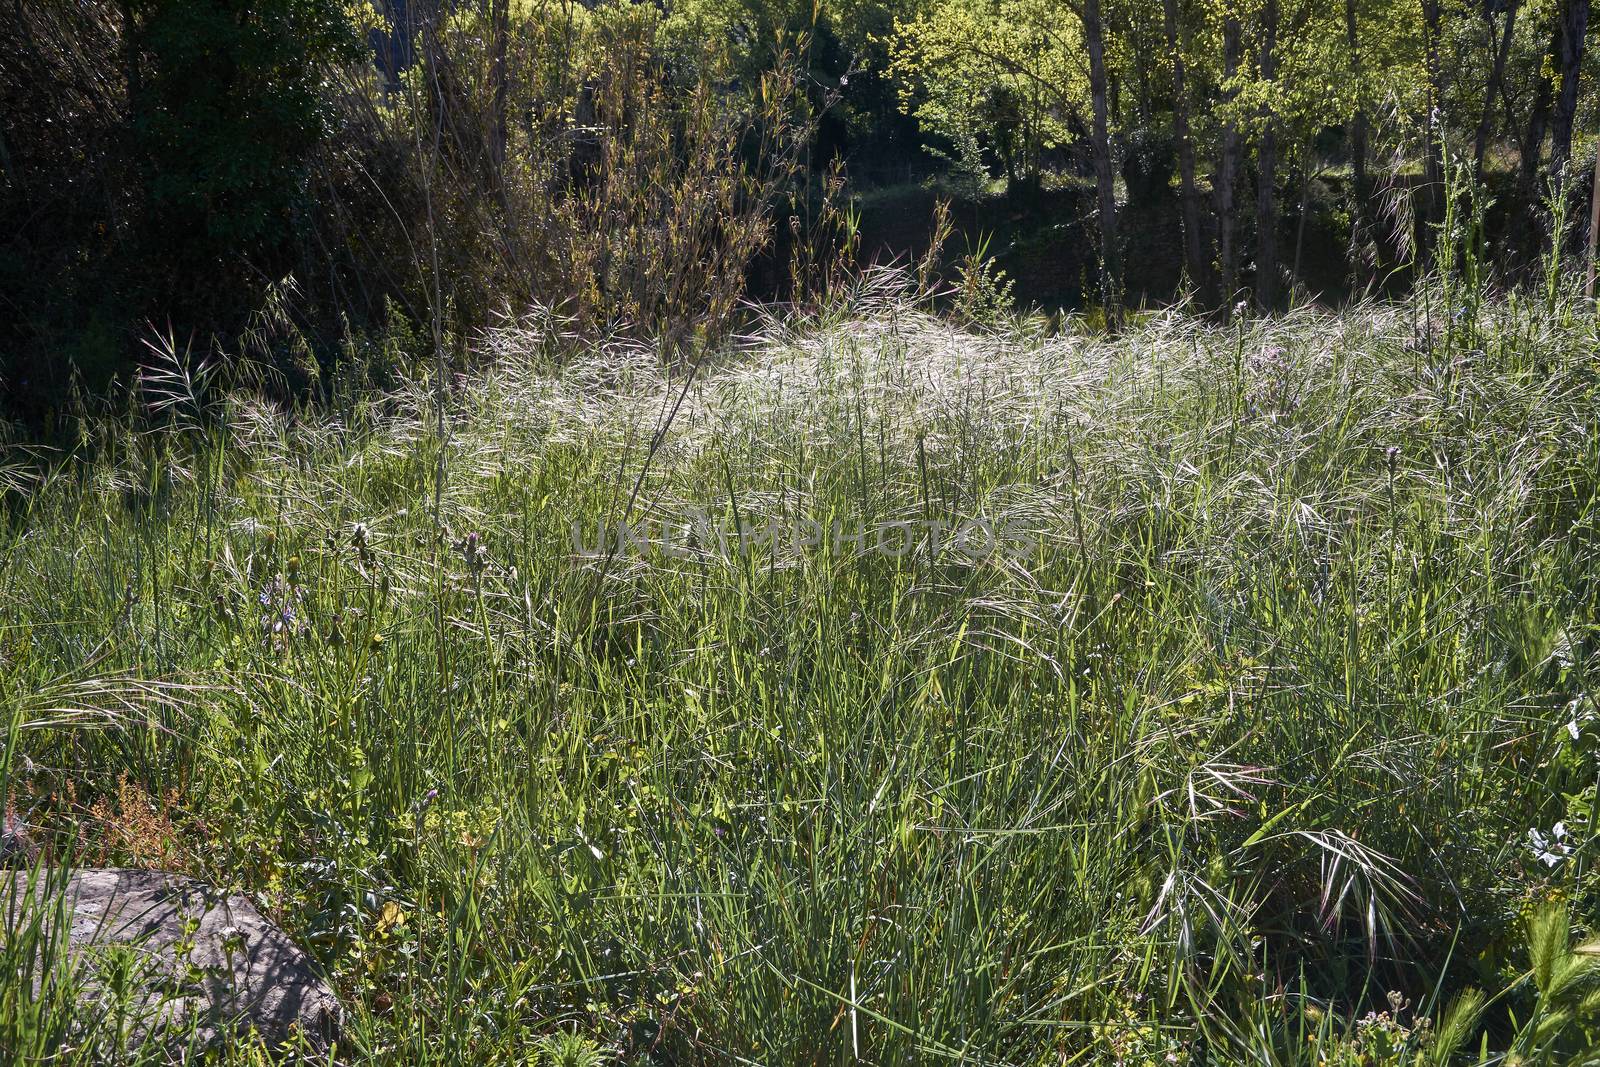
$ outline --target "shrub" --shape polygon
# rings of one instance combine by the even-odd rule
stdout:
[[[1169,132],[1142,127],[1132,132],[1124,145],[1121,172],[1127,187],[1130,202],[1137,204],[1155,204],[1168,195],[1172,179],[1176,171],[1176,144]]]
[[[306,207],[309,166],[332,117],[323,88],[326,67],[354,60],[360,44],[337,0],[137,0],[123,5],[94,0],[84,4],[9,5],[8,61],[0,66],[0,93],[7,112],[9,165],[0,175],[6,280],[16,311],[0,336],[0,374],[37,401],[48,401],[72,374],[81,373],[95,386],[127,366],[138,351],[137,336],[149,321],[201,337],[236,330],[264,291],[291,268],[297,217]]]

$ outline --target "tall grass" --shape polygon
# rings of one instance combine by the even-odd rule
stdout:
[[[152,408],[83,429],[88,446],[13,495],[0,549],[0,666],[8,791],[61,859],[166,863],[250,892],[325,964],[352,1011],[342,1055],[357,1063],[566,1062],[589,1050],[637,1063],[1383,1063],[1576,1061],[1596,1034],[1589,950],[1567,939],[1597,921],[1592,835],[1600,466],[1595,319],[1565,295],[1462,301],[1436,289],[1410,302],[1213,327],[1174,310],[1104,339],[1009,321],[980,332],[946,327],[874,275],[837,316],[767,326],[686,385],[644,346],[551,352],[545,328],[506,326],[483,340],[487,370],[452,382],[442,427],[427,379],[317,414],[152,378]],[[78,677],[138,680],[137,712],[19,729],[48,687]],[[625,515],[637,527],[711,515],[676,541],[578,553]],[[1005,532],[1007,552],[968,552],[929,525],[986,519]],[[909,523],[911,551],[878,552],[875,530]],[[0,1004],[34,996],[5,971]],[[770,539],[771,523],[821,536]],[[53,1002],[34,1028],[66,1025]]]

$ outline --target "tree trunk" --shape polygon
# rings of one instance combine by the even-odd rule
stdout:
[[[1474,181],[1482,183],[1484,164],[1489,137],[1493,127],[1494,104],[1497,96],[1501,93],[1506,65],[1513,36],[1518,5],[1516,0],[1511,0],[1506,9],[1498,46],[1494,52],[1491,72],[1486,86],[1482,112],[1475,136],[1474,149]],[[1492,16],[1485,16],[1489,21],[1492,32]]]
[[[1275,117],[1270,104],[1262,104],[1262,130],[1258,144],[1258,177],[1256,201],[1257,245],[1255,292],[1258,309],[1263,312],[1271,311],[1276,304],[1278,259],[1275,187],[1277,162],[1277,137]],[[1265,0],[1261,17],[1260,78],[1269,85],[1276,80],[1276,44],[1278,25],[1278,0]]]
[[[1121,301],[1121,294],[1114,179],[1109,132],[1108,103],[1108,84],[1105,60],[1104,31],[1099,0],[1085,0],[1082,15],[1089,61],[1093,116],[1093,142],[1098,201],[1098,221],[1101,243],[1103,297],[1109,323],[1117,319]]]
[[[1181,205],[1185,259],[1191,282],[1197,288],[1202,305],[1214,308],[1217,298],[1208,259],[1203,250],[1199,203],[1195,177],[1195,160],[1189,120],[1189,102],[1186,94],[1185,69],[1178,23],[1178,0],[1163,0],[1166,38],[1171,56],[1173,75],[1174,126],[1177,139],[1181,182]]]
[[[442,58],[438,35],[439,27],[438,12],[439,0],[430,0],[420,3],[407,3],[406,16],[413,21],[412,40],[422,39],[423,91],[429,104],[435,150],[443,139],[444,130],[450,125],[449,104],[442,77]]]
[[[509,0],[490,0],[492,109],[491,152],[492,177],[497,186],[502,184],[507,142],[507,73],[506,68],[509,27]]]
[[[1304,147],[1305,164],[1302,169],[1300,191],[1300,207],[1290,275],[1292,287],[1302,292],[1310,292],[1301,281],[1302,254],[1307,217],[1309,213],[1309,191],[1310,183],[1322,174],[1320,165],[1314,173],[1309,165],[1314,147],[1307,143]]]
[[[1443,76],[1440,58],[1442,15],[1441,0],[1421,0],[1425,39],[1425,60],[1429,89],[1429,111],[1424,158],[1424,193],[1419,221],[1423,224],[1418,239],[1418,254],[1424,262],[1431,261],[1432,253],[1429,225],[1442,218],[1443,194],[1443,131],[1440,113],[1443,106]]]
[[[1540,169],[1543,146],[1553,94],[1553,86],[1549,78],[1541,74],[1536,83],[1534,102],[1520,148],[1519,174],[1517,187],[1523,221],[1522,233],[1525,241],[1537,233],[1539,192],[1537,179]],[[1558,39],[1552,39],[1550,50],[1552,57],[1559,51]],[[1531,252],[1533,245],[1524,245],[1524,253]]]
[[[1241,153],[1241,142],[1236,123],[1230,120],[1223,125],[1217,169],[1213,181],[1218,227],[1218,249],[1221,279],[1221,296],[1224,311],[1230,311],[1238,293],[1237,251],[1235,247],[1235,193]],[[1237,17],[1230,13],[1225,19],[1223,33],[1224,80],[1236,76],[1241,55],[1241,30]],[[1230,102],[1236,94],[1231,91],[1226,95]]]
[[[1358,31],[1357,0],[1345,0],[1345,27],[1350,56],[1349,69],[1356,96],[1348,137],[1352,169],[1351,200],[1352,237],[1351,244],[1353,250],[1360,248],[1370,235],[1370,195],[1367,168],[1368,132],[1364,98],[1364,72]]]
[[[1148,58],[1141,49],[1135,49],[1135,59],[1138,94],[1137,105],[1139,126],[1146,127],[1151,124],[1151,81]]]
[[[1557,56],[1560,73],[1560,87],[1555,99],[1550,124],[1551,139],[1550,170],[1552,189],[1558,191],[1564,181],[1566,165],[1570,157],[1573,124],[1577,106],[1579,73],[1584,51],[1590,0],[1566,0],[1562,8],[1557,38],[1560,47]]]

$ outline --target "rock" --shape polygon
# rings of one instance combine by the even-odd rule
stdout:
[[[38,849],[22,820],[9,807],[0,816],[0,868],[28,866],[38,858]]]
[[[69,950],[81,965],[88,995],[105,999],[107,961],[117,960],[134,978],[129,1004],[134,1044],[156,1039],[174,1048],[217,1046],[233,1034],[255,1029],[272,1046],[295,1039],[314,1052],[327,1050],[336,1038],[341,1015],[337,999],[306,956],[282,930],[262,915],[245,896],[226,894],[193,879],[157,871],[126,869],[83,869],[65,877]],[[8,897],[25,895],[28,875],[21,871],[0,876],[0,915],[9,910]],[[43,871],[38,882],[64,883],[58,872]]]

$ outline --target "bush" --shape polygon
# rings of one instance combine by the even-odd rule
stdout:
[[[1495,1062],[1572,1063],[1600,1037],[1600,949],[1584,942],[1600,919],[1595,784],[1600,737],[1600,469],[1593,314],[1574,291],[1488,298],[1437,285],[1414,303],[1216,325],[1175,313],[1147,315],[1113,337],[1061,336],[997,315],[977,335],[931,320],[877,273],[855,313],[805,325],[779,322],[685,386],[638,346],[592,347],[512,325],[488,334],[498,359],[443,392],[400,366],[391,392],[292,416],[175,371],[146,384],[160,421],[138,410],[87,428],[94,447],[28,488],[0,540],[0,792],[48,850],[103,843],[107,863],[161,860],[253,892],[323,963],[351,1009],[346,1059],[365,1064],[519,1064],[602,1053],[620,1063],[921,1064],[978,1050],[988,1062],[1409,1067],[1487,1042]],[[39,996],[26,969],[0,966],[0,1042],[41,1059],[82,1028],[71,999]],[[36,941],[0,928],[0,965],[34,959]],[[586,555],[603,526],[615,545],[622,521],[631,531],[610,559]],[[661,414],[686,395],[680,417],[648,448]]]
[[[430,356],[450,337],[456,346],[502,313],[549,312],[585,335],[671,336],[680,347],[728,329],[759,257],[771,249],[775,217],[813,218],[803,172],[818,113],[838,97],[803,83],[805,41],[784,39],[765,74],[749,75],[729,42],[667,34],[656,8],[624,2],[534,10],[458,5],[403,26],[408,66],[379,74],[336,0],[141,0],[125,7],[101,1],[77,8],[19,9],[21,47],[0,82],[18,131],[0,224],[10,234],[3,279],[19,313],[3,327],[0,375],[41,415],[75,376],[95,391],[145,357],[141,340],[152,327],[196,352],[253,350],[290,389],[314,388],[358,333],[391,335],[396,306],[418,327]],[[296,340],[292,348],[238,343],[267,310]]]
[[[651,6],[612,2],[595,7],[541,11],[498,22],[466,7],[414,32],[419,61],[401,76],[399,91],[382,95],[369,77],[345,86],[346,135],[329,162],[338,175],[326,218],[336,229],[327,246],[352,250],[343,263],[354,284],[372,276],[391,279],[420,318],[443,317],[458,335],[469,334],[505,310],[519,315],[535,308],[557,313],[580,333],[689,336],[721,330],[741,301],[750,264],[771,242],[774,207],[802,192],[801,172],[812,126],[797,55],[780,49],[769,72],[752,81],[738,77],[735,53],[724,43],[664,37],[661,15]]]
[[[1156,203],[1167,196],[1176,168],[1176,141],[1167,131],[1144,128],[1133,131],[1124,145],[1121,172],[1127,187],[1130,203],[1143,205]]]
[[[0,65],[0,96],[6,113],[8,165],[0,174],[0,260],[13,312],[0,329],[0,376],[12,386],[11,399],[46,407],[69,378],[82,375],[93,388],[127,368],[139,350],[138,337],[149,322],[202,338],[237,330],[264,293],[292,267],[297,217],[307,205],[309,167],[332,118],[323,88],[325,69],[357,57],[360,43],[337,0],[138,0],[123,4],[92,0],[82,4],[5,5],[6,61]]]

